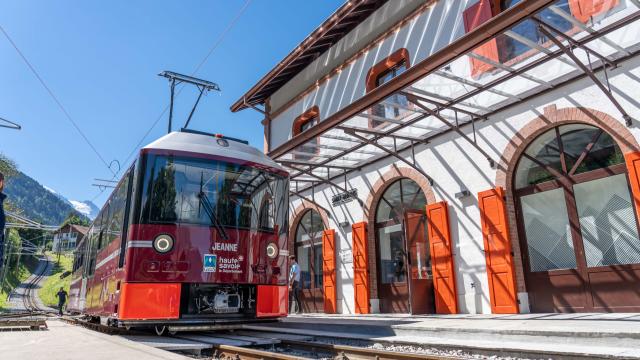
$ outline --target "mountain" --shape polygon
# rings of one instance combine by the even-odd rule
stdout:
[[[89,200],[82,201],[72,200],[68,200],[71,205],[80,213],[92,220],[97,216],[100,210],[94,203]]]
[[[32,178],[22,172],[17,171],[17,175],[7,178],[4,191],[11,203],[23,211],[24,215],[33,220],[48,225],[59,225],[66,219],[69,214],[74,213],[83,218],[87,218],[87,216],[78,211],[72,204],[62,196],[51,189],[45,187]]]
[[[42,185],[45,189],[55,195],[60,199],[65,202],[69,204],[77,211],[81,214],[87,216],[90,220],[94,220],[100,210],[91,200],[80,201],[76,200],[70,200],[53,189],[45,185]]]

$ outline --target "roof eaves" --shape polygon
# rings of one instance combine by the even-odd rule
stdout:
[[[301,71],[318,57],[346,35],[353,27],[360,23],[381,6],[389,0],[349,0],[339,8],[308,36],[281,61],[230,107],[231,111],[236,112],[247,108],[251,105],[257,105],[263,103],[266,98],[278,89],[291,78]],[[343,27],[345,20],[350,24],[338,37],[334,30]],[[293,65],[296,71],[291,71],[284,78],[281,74],[296,62],[300,64]],[[360,17],[355,21],[350,17],[355,14]],[[268,87],[270,91],[263,91]],[[314,47],[322,50],[314,50]],[[301,62],[303,58],[308,59]],[[273,81],[280,78],[277,82]]]

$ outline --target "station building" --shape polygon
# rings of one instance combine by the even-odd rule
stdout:
[[[309,312],[344,313],[413,313],[640,312],[640,243],[638,224],[640,205],[640,56],[640,0],[350,0],[338,9],[232,106],[232,112],[251,108],[264,114],[265,152],[290,171],[290,253],[295,254],[302,269],[304,311]]]
[[[72,251],[76,249],[77,244],[82,237],[86,235],[88,231],[88,227],[77,225],[70,224],[66,224],[58,229],[53,233],[53,240],[52,251],[57,252],[68,251]]]

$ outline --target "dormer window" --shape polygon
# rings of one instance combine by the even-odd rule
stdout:
[[[310,129],[319,122],[319,109],[317,106],[313,106],[295,119],[293,124],[292,133],[293,137],[294,137]],[[294,153],[294,159],[299,160],[309,160],[317,153],[319,149],[318,145],[319,141],[317,137],[303,145],[299,146]]]
[[[370,69],[367,78],[367,92],[369,92],[398,76],[408,69],[410,65],[409,53],[407,49],[401,48],[393,53],[388,57],[378,63]],[[402,114],[402,110],[408,108],[408,102],[405,96],[394,94],[383,101],[384,103],[375,105],[370,112],[369,127],[374,128],[379,128],[391,123],[383,119],[393,119],[397,120]]]

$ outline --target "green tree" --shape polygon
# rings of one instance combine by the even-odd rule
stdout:
[[[9,177],[13,176],[17,174],[17,166],[14,161],[4,155],[4,154],[0,153],[0,173],[4,173],[5,177]]]
[[[89,219],[76,213],[73,212],[68,214],[67,218],[62,223],[61,227],[63,227],[67,225],[71,225],[90,226],[90,222]]]

